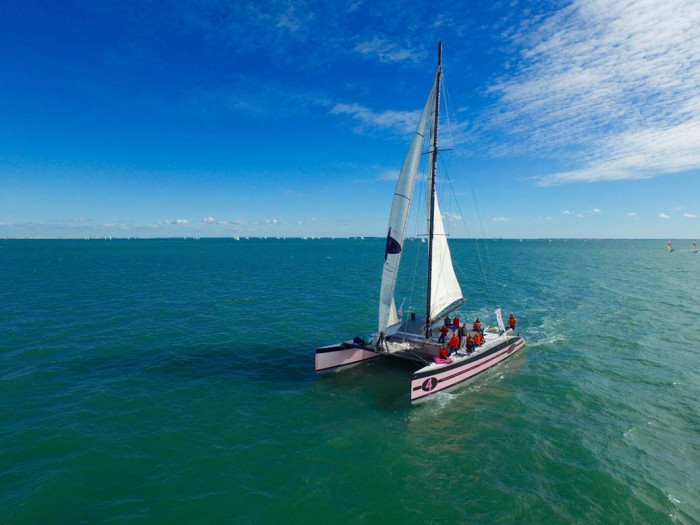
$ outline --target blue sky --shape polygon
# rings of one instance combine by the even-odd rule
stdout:
[[[0,237],[337,236],[385,236],[394,181],[434,76],[437,40],[443,40],[445,82],[451,126],[442,126],[449,148],[450,182],[456,194],[455,212],[443,207],[452,236],[522,237],[700,238],[700,4],[695,0],[585,0],[570,2],[401,2],[195,1],[179,0],[112,2],[67,0],[58,3],[26,1],[0,4]]]

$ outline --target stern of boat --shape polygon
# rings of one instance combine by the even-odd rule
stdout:
[[[380,357],[382,354],[378,353],[374,347],[370,345],[359,345],[350,341],[322,347],[316,349],[315,360],[315,371],[320,372],[333,371],[348,367]]]

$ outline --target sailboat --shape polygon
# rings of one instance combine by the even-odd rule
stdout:
[[[416,364],[410,387],[411,403],[423,402],[438,392],[453,389],[515,354],[525,346],[525,340],[512,329],[505,329],[499,308],[496,312],[498,327],[487,327],[483,332],[484,343],[470,353],[460,350],[446,358],[441,354],[442,344],[438,342],[439,330],[443,324],[443,319],[462,305],[464,298],[454,270],[436,193],[436,169],[438,154],[438,130],[442,65],[441,61],[442,47],[441,42],[438,46],[438,63],[434,81],[401,169],[394,194],[386,240],[380,295],[377,332],[370,337],[353,339],[315,349],[315,369],[320,372],[335,370],[382,358],[403,359]],[[429,135],[428,148],[429,184],[427,200],[428,246],[426,305],[424,317],[411,314],[409,319],[402,321],[395,305],[394,294],[419,165],[428,131]]]

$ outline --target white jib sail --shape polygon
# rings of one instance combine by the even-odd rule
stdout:
[[[435,83],[423,111],[417,128],[403,163],[396,187],[390,216],[383,269],[380,296],[378,323],[379,332],[384,332],[386,328],[399,322],[394,301],[394,291],[402,254],[404,238],[418,169],[420,162],[428,120],[435,97]]]
[[[435,197],[434,208],[434,231],[431,266],[432,268],[431,303],[430,319],[435,319],[444,309],[463,298],[462,292],[454,271],[453,265],[437,197]]]

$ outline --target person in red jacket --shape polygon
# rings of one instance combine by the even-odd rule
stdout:
[[[484,342],[484,338],[481,332],[476,332],[475,336],[474,337],[474,342],[476,346],[481,346]]]
[[[483,333],[482,325],[478,317],[473,324],[472,330],[475,331]]]
[[[438,339],[438,343],[444,344],[446,336],[449,331],[449,330],[448,326],[444,325],[442,326],[441,326],[439,330],[441,335]]]
[[[508,318],[507,328],[512,330],[516,330],[515,329],[517,322],[517,321],[513,314],[511,312],[509,319]]]
[[[454,332],[448,344],[450,348],[450,354],[457,351],[460,345],[460,341],[458,336],[456,332]]]

